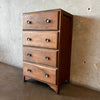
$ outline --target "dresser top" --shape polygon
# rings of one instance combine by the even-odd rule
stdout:
[[[72,14],[69,13],[60,8],[59,9],[55,9],[45,10],[40,11],[28,12],[22,14],[24,15],[29,14],[40,13],[52,11],[59,11],[65,13],[71,17],[72,17]]]

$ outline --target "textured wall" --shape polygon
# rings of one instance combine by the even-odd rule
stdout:
[[[21,67],[22,69],[22,13],[25,12],[30,12],[34,11],[50,9],[61,8],[73,14],[74,16],[73,34],[72,47],[72,52],[71,71],[71,82],[82,85],[90,87],[95,89],[100,90],[100,0],[0,0],[0,61],[17,67]],[[90,10],[87,9],[90,8]]]

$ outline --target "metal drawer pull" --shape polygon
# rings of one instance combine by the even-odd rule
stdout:
[[[31,72],[31,69],[27,69],[27,72]]]
[[[50,76],[47,74],[45,74],[45,77],[48,78]]]
[[[50,39],[45,39],[46,42],[50,42]]]
[[[45,57],[46,61],[47,60],[51,59],[49,57]]]
[[[50,23],[52,21],[50,19],[46,19],[46,23]]]
[[[31,41],[31,37],[30,39],[28,36],[27,41]]]
[[[33,56],[29,53],[27,53],[27,55],[28,57]]]
[[[27,20],[27,24],[31,24],[31,21]]]

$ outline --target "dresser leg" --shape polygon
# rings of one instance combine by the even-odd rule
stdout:
[[[67,84],[71,81],[67,80],[64,80],[66,81],[63,83]]]
[[[68,83],[70,83],[70,78],[66,79],[68,80]]]
[[[23,81],[26,82],[25,80],[25,76],[23,76]]]
[[[49,84],[48,85],[57,93],[55,94],[59,94],[59,85]]]
[[[32,78],[25,76],[23,76],[23,78],[24,82],[25,82],[30,79]]]

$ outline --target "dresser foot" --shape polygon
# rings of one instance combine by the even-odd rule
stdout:
[[[59,85],[49,84],[48,85],[57,93],[55,94],[59,94]]]
[[[23,81],[26,82],[25,77],[24,75],[23,77]]]
[[[67,80],[64,80],[66,81],[63,83],[67,84],[71,81]]]
[[[23,76],[23,78],[24,82],[25,82],[30,79],[32,78],[25,76]]]

